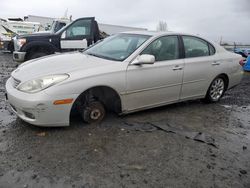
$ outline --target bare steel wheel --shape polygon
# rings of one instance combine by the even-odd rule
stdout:
[[[89,104],[85,107],[83,109],[81,113],[82,117],[84,121],[91,124],[92,123],[98,123],[102,121],[105,116],[105,109],[102,103],[98,101],[92,101],[94,102],[89,102]]]
[[[223,78],[222,77],[218,77],[214,79],[209,88],[206,96],[206,101],[209,102],[216,102],[220,100],[220,99],[223,95],[225,91],[225,82]]]

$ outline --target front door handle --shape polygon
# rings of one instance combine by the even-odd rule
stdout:
[[[211,64],[214,65],[217,66],[215,65],[220,65],[220,62],[218,61],[216,61]]]
[[[175,66],[175,67],[171,69],[175,71],[176,70],[182,70],[184,68],[181,66],[177,66],[179,65]]]

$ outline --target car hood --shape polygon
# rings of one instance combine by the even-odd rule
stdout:
[[[30,38],[37,37],[35,38],[40,37],[44,37],[42,38],[47,37],[49,38],[50,37],[54,37],[56,35],[54,33],[46,32],[36,32],[38,33],[26,34],[20,35],[16,38]]]
[[[118,63],[116,62],[102,59],[84,54],[80,52],[76,53],[69,53],[65,54],[53,55],[36,59],[34,60],[27,61],[27,62],[20,65],[17,69],[12,72],[12,77],[21,81],[25,81],[41,77],[42,76],[52,75],[57,74],[62,74],[66,73],[69,74],[74,71],[78,71],[81,69],[87,70],[88,69],[100,67],[107,66],[113,63]]]

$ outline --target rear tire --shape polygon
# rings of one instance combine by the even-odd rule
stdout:
[[[84,108],[80,110],[80,113],[82,117],[85,122],[91,124],[95,123],[99,123],[104,119],[106,112],[104,106],[101,102],[97,101],[92,101],[94,102],[89,102]]]
[[[218,102],[224,94],[224,93],[226,89],[226,83],[224,78],[220,76],[214,79],[210,85],[205,98],[205,102],[210,103]]]

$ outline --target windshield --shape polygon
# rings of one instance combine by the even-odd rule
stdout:
[[[152,36],[145,35],[129,34],[118,34],[113,36],[112,36],[105,39],[101,42],[86,50],[84,53],[98,57],[106,59],[118,61],[122,61],[126,59],[129,56],[137,49],[148,39]]]
[[[57,21],[53,21],[51,28],[51,32],[54,33],[55,33],[65,26],[66,26],[66,23],[64,22]]]

